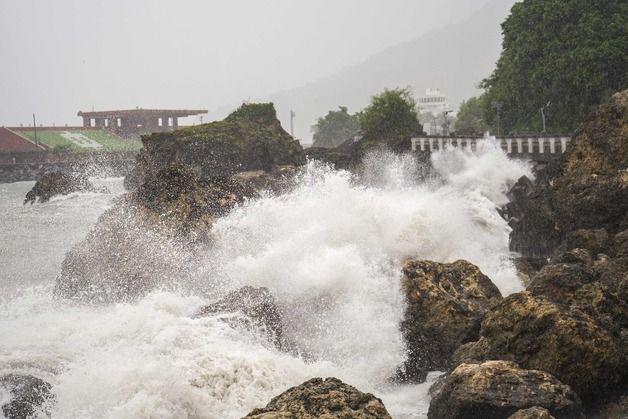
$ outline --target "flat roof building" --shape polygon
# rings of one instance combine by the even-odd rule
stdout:
[[[128,110],[95,111],[87,112],[79,111],[77,115],[83,118],[83,126],[87,128],[91,127],[96,128],[106,129],[124,137],[136,134],[140,134],[156,132],[166,132],[178,129],[178,118],[192,116],[202,114],[206,114],[208,110],[182,110],[148,109],[137,108]]]

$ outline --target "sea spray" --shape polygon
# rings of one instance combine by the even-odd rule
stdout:
[[[50,284],[24,290],[0,303],[0,373],[19,372],[34,374],[52,383],[55,402],[49,407],[54,418],[88,417],[115,418],[146,416],[161,417],[238,418],[288,388],[314,376],[334,376],[382,398],[394,417],[424,417],[428,405],[427,385],[396,387],[388,379],[405,358],[405,350],[398,328],[405,305],[399,285],[401,260],[409,257],[448,261],[464,258],[476,264],[507,294],[520,288],[508,251],[508,227],[494,209],[504,201],[508,185],[530,170],[527,165],[507,159],[500,149],[488,146],[473,153],[455,149],[432,154],[435,177],[429,182],[416,182],[425,174],[411,156],[384,155],[367,157],[364,171],[359,178],[312,161],[303,170],[295,187],[280,197],[269,194],[240,206],[216,223],[212,232],[215,247],[202,257],[204,268],[196,274],[196,288],[205,291],[195,295],[193,291],[157,291],[137,302],[102,306],[83,305],[50,300]],[[264,332],[237,326],[239,322],[225,321],[224,314],[195,318],[198,308],[243,285],[266,286],[272,291],[284,315],[285,333],[294,345],[290,352],[280,352],[265,337]],[[94,199],[87,195],[76,199]]]

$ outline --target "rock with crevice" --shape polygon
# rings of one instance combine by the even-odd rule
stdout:
[[[266,407],[253,410],[244,418],[255,419],[316,419],[320,418],[329,419],[390,419],[391,417],[381,400],[369,393],[364,393],[336,378],[313,378],[298,386],[292,387],[270,401]]]
[[[628,360],[625,344],[621,337],[601,326],[597,320],[574,305],[555,303],[543,296],[534,295],[529,292],[522,292],[511,295],[487,312],[480,329],[480,337],[478,341],[465,344],[456,351],[454,358],[457,363],[502,359],[517,362],[522,368],[543,370],[550,373],[566,384],[570,385],[587,404],[593,405],[599,402],[625,384],[628,377]]]
[[[469,419],[473,418],[494,419],[506,418],[520,410],[537,406],[547,409],[557,418],[573,419],[582,417],[582,406],[577,394],[569,386],[562,383],[550,374],[543,371],[521,369],[515,362],[501,361],[487,361],[480,364],[461,364],[445,377],[432,398],[428,412],[428,419]]]
[[[48,173],[41,176],[30,191],[25,196],[24,204],[38,202],[43,203],[48,201],[53,197],[57,195],[65,195],[76,192],[88,192],[109,193],[106,187],[95,187],[86,175],[75,172],[62,172],[58,171]]]
[[[451,367],[450,357],[460,344],[477,339],[480,323],[485,313],[502,299],[500,292],[487,276],[482,273],[478,267],[462,259],[452,263],[440,263],[423,260],[409,260],[404,263],[402,285],[408,303],[401,326],[409,357],[397,377],[400,381],[418,382],[423,381],[429,371],[444,371]]]

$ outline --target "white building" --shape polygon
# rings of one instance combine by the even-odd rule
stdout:
[[[448,134],[448,124],[446,119],[448,114],[452,112],[452,109],[447,101],[447,97],[438,89],[427,88],[424,96],[419,98],[418,101],[418,106],[424,130],[428,135],[444,135]]]

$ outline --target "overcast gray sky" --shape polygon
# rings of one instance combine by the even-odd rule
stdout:
[[[0,0],[0,125],[27,124],[34,111],[42,124],[79,124],[78,110],[144,107],[213,109],[247,100],[266,97],[278,91],[298,86],[332,74],[345,67],[354,64],[387,47],[416,37],[430,30],[459,21],[481,7],[487,0],[196,0],[175,1],[154,0]]]

